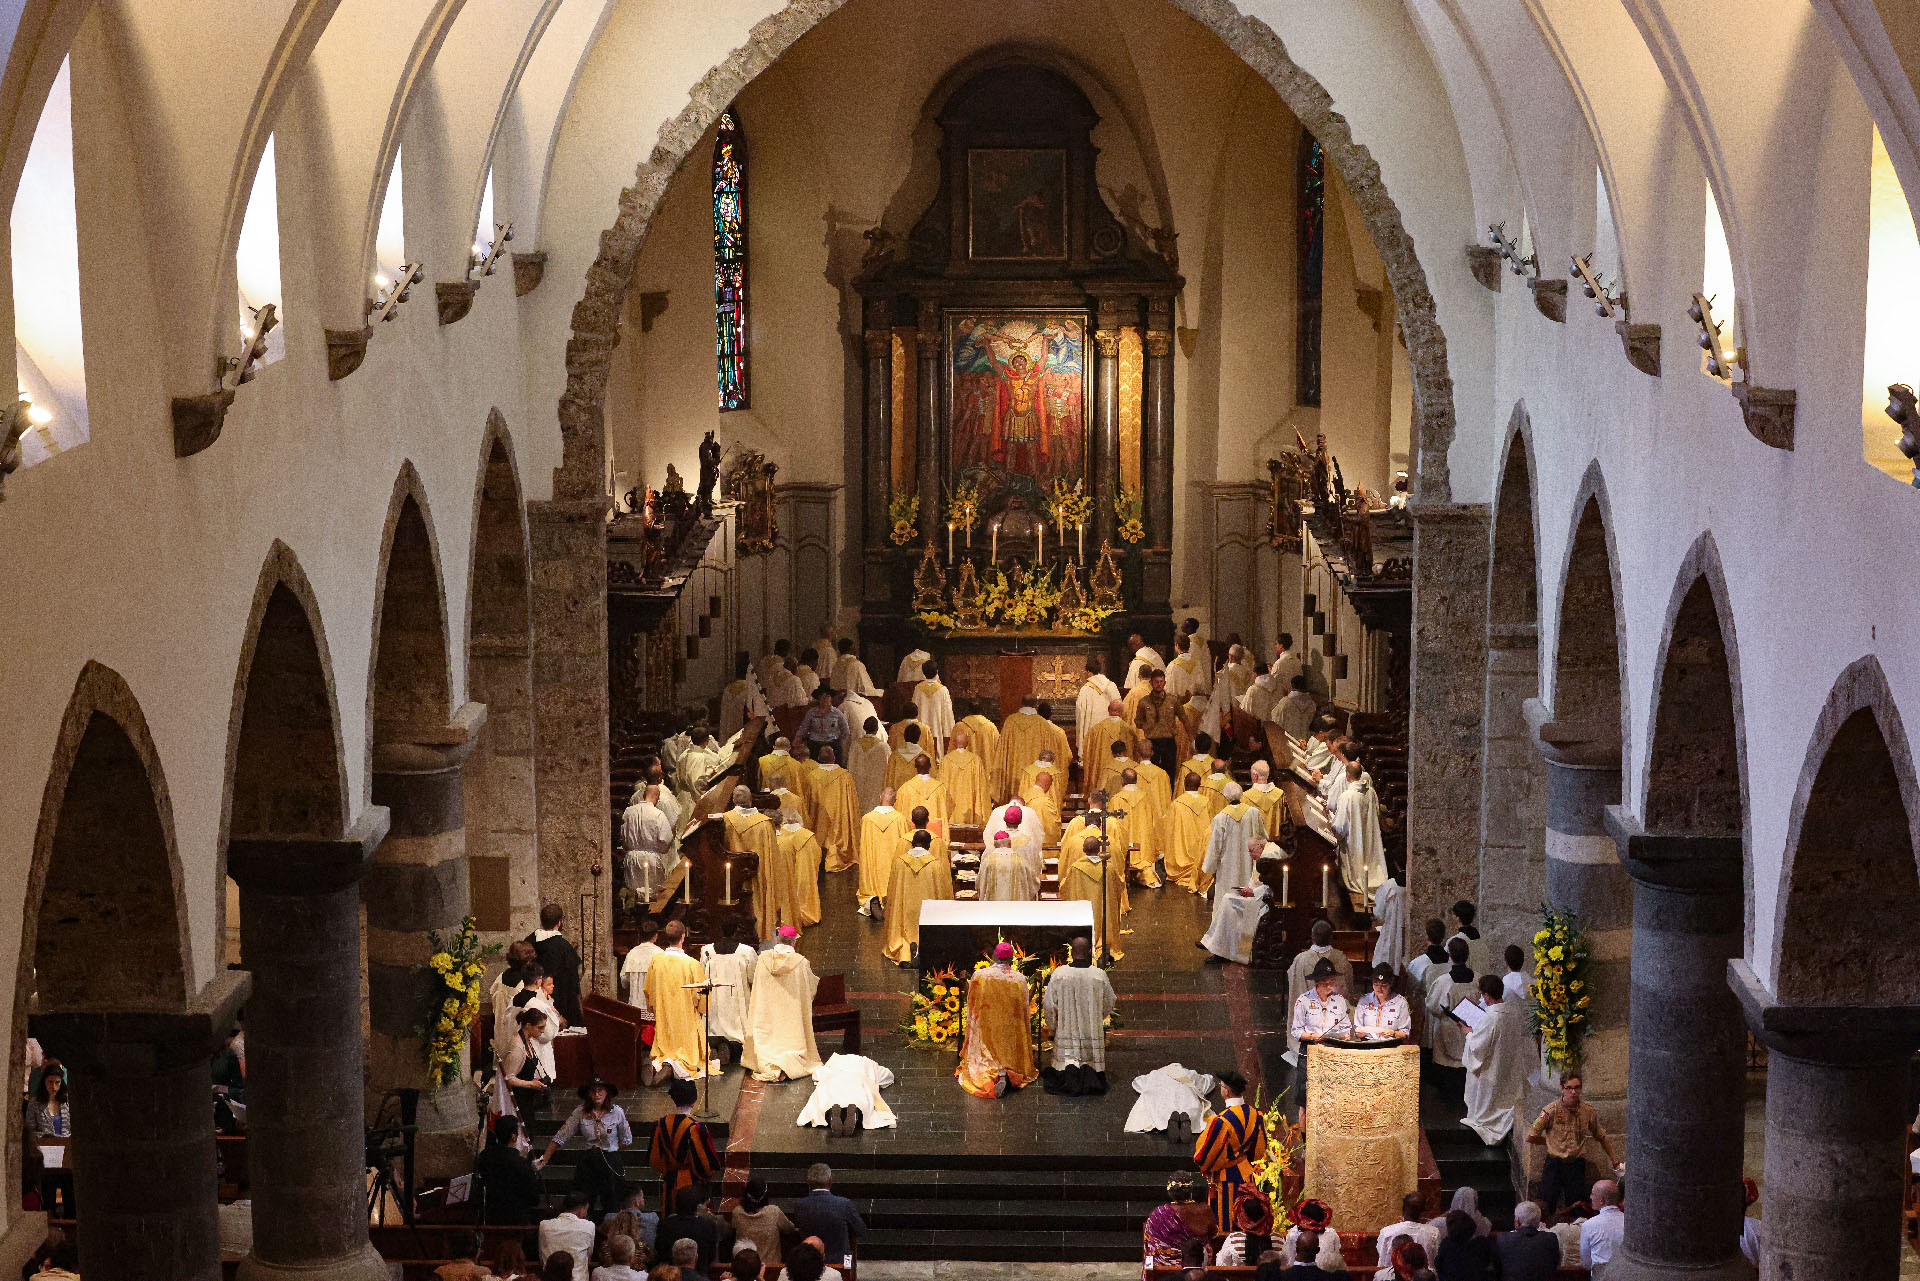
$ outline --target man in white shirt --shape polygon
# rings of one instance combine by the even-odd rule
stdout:
[[[1580,1243],[1581,1265],[1589,1269],[1592,1281],[1605,1281],[1608,1266],[1621,1244],[1624,1233],[1624,1215],[1619,1207],[1620,1191],[1614,1180],[1602,1179],[1592,1186],[1591,1201],[1596,1210],[1595,1216],[1582,1224]]]
[[[1526,953],[1518,944],[1508,944],[1503,957],[1508,972],[1502,978],[1506,999],[1516,1000],[1523,1004],[1529,999],[1529,977],[1525,971]]]
[[[1437,1226],[1422,1221],[1426,1205],[1418,1192],[1403,1196],[1401,1220],[1382,1229],[1377,1238],[1377,1258],[1382,1264],[1374,1274],[1374,1281],[1395,1281],[1396,1273],[1391,1261],[1391,1253],[1395,1242],[1403,1238],[1412,1238],[1424,1248],[1430,1265],[1437,1255],[1441,1235]]]
[[[565,1251],[573,1257],[572,1281],[588,1281],[595,1241],[595,1229],[589,1217],[589,1199],[583,1190],[576,1188],[567,1194],[562,1213],[538,1224],[538,1251],[543,1264],[553,1253]]]

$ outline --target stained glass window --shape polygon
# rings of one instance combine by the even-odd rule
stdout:
[[[1325,156],[1321,142],[1303,129],[1299,151],[1297,192],[1298,232],[1297,403],[1308,406],[1321,405],[1321,330],[1322,282],[1325,216]]]
[[[744,137],[735,111],[730,107],[719,118],[713,158],[713,198],[718,406],[721,412],[748,408],[747,305],[747,176]]]

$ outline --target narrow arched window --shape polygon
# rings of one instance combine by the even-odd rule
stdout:
[[[1298,271],[1296,341],[1297,349],[1296,400],[1300,405],[1319,406],[1321,402],[1321,326],[1323,255],[1324,251],[1326,162],[1323,146],[1310,132],[1301,131],[1297,170],[1297,263]]]
[[[735,109],[729,107],[719,118],[713,156],[713,198],[718,406],[721,412],[748,408],[747,252],[747,162],[744,138]]]

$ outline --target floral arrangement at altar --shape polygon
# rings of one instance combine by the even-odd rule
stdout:
[[[1046,518],[1055,525],[1063,547],[1067,528],[1079,530],[1090,520],[1093,508],[1093,497],[1085,492],[1083,481],[1077,480],[1070,486],[1062,479],[1055,479],[1045,506]]]
[[[1548,1067],[1563,1076],[1579,1069],[1580,1061],[1579,1043],[1592,997],[1592,963],[1588,935],[1574,914],[1547,904],[1542,907],[1543,924],[1533,937],[1534,976],[1530,983],[1530,1026],[1541,1038]]]
[[[971,534],[981,516],[980,493],[980,483],[978,479],[956,484],[949,497],[946,514],[950,529],[958,528],[971,548]]]
[[[993,961],[985,957],[976,961],[966,979],[962,979],[952,965],[923,975],[918,989],[912,994],[909,1012],[898,1027],[906,1043],[916,1048],[958,1051],[965,1027],[965,1005],[968,983],[973,974],[988,967]],[[1036,1054],[1050,1043],[1043,1040],[1041,1012],[1046,985],[1057,966],[1051,960],[1028,953],[1015,944],[1012,965],[1027,981],[1029,988],[1029,1019]],[[1121,1026],[1117,1015],[1108,1015],[1107,1028]]]
[[[1125,487],[1117,491],[1114,505],[1118,538],[1127,544],[1137,545],[1144,539],[1146,534],[1143,517],[1144,499],[1142,491],[1136,487]]]
[[[501,950],[498,945],[481,946],[473,917],[469,914],[452,935],[443,941],[438,932],[428,932],[430,954],[426,967],[436,975],[441,986],[437,1014],[427,1032],[426,1065],[429,1084],[438,1089],[452,1083],[460,1071],[460,1057],[470,1028],[479,1011],[481,979],[488,959]]]
[[[1273,1211],[1272,1237],[1283,1237],[1297,1221],[1297,1209],[1303,1190],[1305,1133],[1303,1127],[1287,1118],[1283,1106],[1284,1088],[1260,1114],[1267,1142],[1265,1159],[1253,1163],[1255,1185],[1267,1199]],[[1256,1093],[1255,1107],[1260,1110],[1260,1101]]]
[[[893,496],[888,506],[889,537],[896,546],[906,546],[918,536],[917,524],[921,500],[917,494]]]
[[[1118,613],[1118,605],[1089,600],[1079,585],[1078,567],[1051,565],[1032,571],[1016,564],[1012,575],[996,567],[979,579],[976,590],[970,562],[966,562],[951,602],[917,601],[914,617],[928,631],[939,632],[1003,626],[1008,628],[1070,630],[1089,634],[1099,632],[1107,619]]]

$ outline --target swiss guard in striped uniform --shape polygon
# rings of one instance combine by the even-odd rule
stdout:
[[[698,1096],[697,1087],[690,1081],[675,1077],[669,1084],[668,1093],[676,1111],[657,1118],[650,1138],[648,1163],[663,1176],[662,1215],[676,1213],[680,1189],[704,1183],[715,1175],[721,1165],[707,1125],[692,1119],[690,1112]]]
[[[1193,1160],[1209,1183],[1209,1200],[1220,1233],[1232,1232],[1232,1212],[1239,1187],[1253,1182],[1253,1162],[1265,1159],[1267,1146],[1261,1114],[1245,1100],[1246,1080],[1238,1071],[1228,1070],[1218,1076],[1224,1107],[1210,1120],[1196,1141]]]

